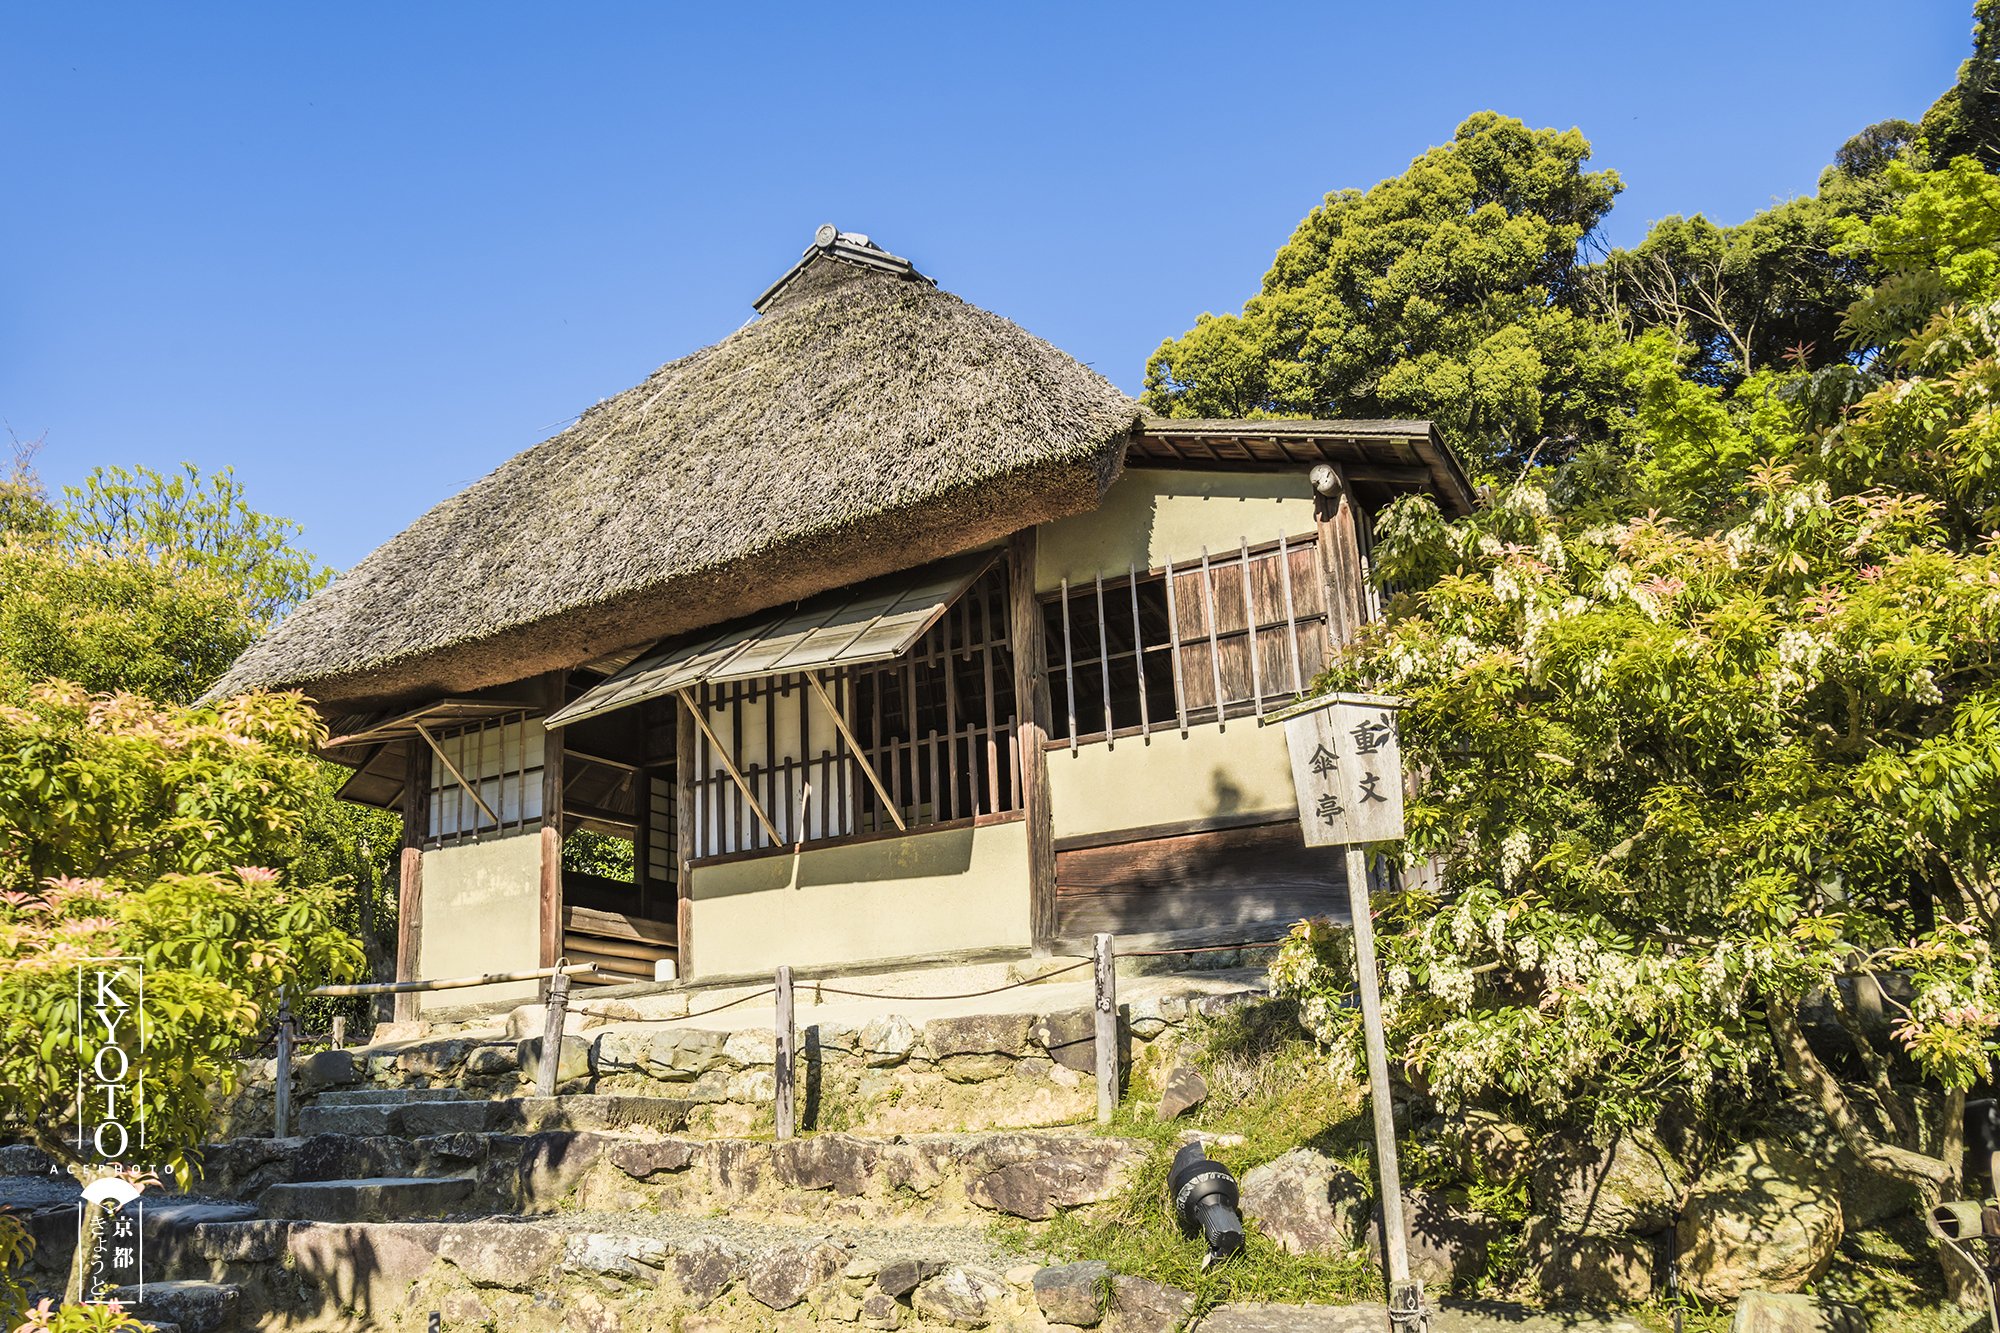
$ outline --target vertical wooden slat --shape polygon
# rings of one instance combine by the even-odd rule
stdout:
[[[1290,554],[1285,535],[1281,529],[1278,540],[1278,558],[1286,620],[1286,651],[1290,661],[1294,694],[1302,694],[1304,690],[1298,644],[1298,633],[1294,599]]]
[[[777,682],[774,678],[766,678],[751,685],[762,705],[765,723],[765,746],[763,758],[768,796],[766,805],[776,816],[773,822],[782,834],[782,842],[798,841],[793,821],[791,797],[788,780],[784,785],[782,806],[779,798],[781,778],[776,740]]]
[[[907,663],[904,685],[904,706],[907,731],[907,750],[910,778],[906,818],[910,822],[917,822],[923,799],[923,786],[920,775],[920,769],[917,700],[917,665],[913,658]]]
[[[1149,735],[1151,730],[1147,690],[1144,637],[1142,631],[1139,598],[1137,587],[1138,576],[1135,564],[1128,564],[1128,587],[1130,594],[1133,628],[1134,658],[1137,682],[1141,732],[1142,736]]]
[[[695,812],[696,730],[691,712],[685,700],[675,700],[676,897],[676,955],[678,976],[684,980],[693,976],[692,937],[692,861],[696,855],[698,824]]]
[[[1259,623],[1256,601],[1252,591],[1247,537],[1241,539],[1239,565],[1244,603],[1244,611],[1250,662],[1254,711],[1257,715],[1263,713],[1262,692],[1262,677],[1260,660]]]
[[[1216,716],[1219,728],[1224,726],[1225,699],[1220,662],[1220,649],[1217,633],[1215,597],[1208,550],[1204,545],[1201,551],[1201,582],[1213,679]]]
[[[1010,541],[1008,627],[1014,674],[1016,760],[1021,773],[1021,801],[1027,838],[1031,938],[1037,949],[1044,949],[1056,933],[1056,875],[1045,739],[1051,710],[1044,638],[1045,621],[1035,592],[1037,541],[1033,528],[1016,534]],[[1067,603],[1062,609],[1067,633]]]
[[[403,982],[419,980],[423,930],[422,849],[428,831],[432,767],[429,747],[419,738],[406,739],[402,848],[399,860],[397,951],[394,980]],[[414,1021],[418,1012],[418,993],[406,992],[394,996],[393,1019],[398,1022]]]
[[[564,790],[564,750],[558,735],[545,735],[541,835],[540,934],[540,967],[554,967],[561,953],[563,929],[562,841]],[[544,717],[564,706],[566,672],[556,671],[543,677]]]
[[[835,807],[831,804],[834,794],[830,780],[831,770],[823,768],[817,784],[812,784],[811,759],[813,754],[808,693],[801,678],[795,676],[798,686],[796,693],[799,709],[799,742],[798,751],[801,758],[801,772],[806,782],[822,788],[820,823],[823,836],[830,836],[834,830],[833,825],[828,822]],[[809,815],[802,817],[801,839],[813,837]]]
[[[897,742],[893,739],[881,740],[878,764],[887,764],[890,796],[900,818],[906,804],[904,800],[903,770]],[[906,666],[900,663],[877,676],[877,716],[886,719],[888,705],[882,698],[884,685],[891,679],[895,681],[898,692],[896,702],[900,713],[901,694]],[[880,831],[889,820],[885,810],[879,814],[875,824],[876,831]]]
[[[466,775],[474,785],[474,789],[482,799],[484,795],[485,775],[487,771],[487,741],[492,728],[482,725],[473,730],[476,740],[475,757]],[[496,832],[505,807],[496,804],[491,812]],[[484,831],[484,820],[475,824],[475,831]]]
[[[956,656],[951,643],[950,628],[955,616],[949,610],[939,625],[945,632],[942,656],[943,677],[946,711],[946,755],[947,799],[939,802],[937,817],[942,821],[955,818],[958,807],[959,762],[958,757],[958,718],[956,682]]]
[[[1188,727],[1183,655],[1183,650],[1179,634],[1179,618],[1175,590],[1176,577],[1170,557],[1164,564],[1168,620],[1171,650],[1171,667],[1175,690],[1176,714],[1179,731],[1184,738],[1188,735]]]
[[[1103,579],[1100,571],[1095,577],[1095,597],[1098,634],[1100,645],[1100,670],[1104,718],[1104,730],[1107,749],[1112,747],[1115,727],[1109,669],[1108,634],[1103,594]]]
[[[1075,701],[1075,688],[1072,646],[1071,618],[1068,600],[1067,576],[1060,582],[1060,609],[1063,634],[1064,670],[1068,732],[1071,750],[1074,754],[1078,747],[1078,725]],[[1017,700],[1017,709],[1023,707]]]
[[[980,652],[983,686],[987,786],[985,801],[981,803],[980,813],[990,814],[998,812],[1003,806],[999,770],[999,749],[995,710],[993,658],[993,625],[992,584],[983,578],[979,586],[981,621],[981,645]]]

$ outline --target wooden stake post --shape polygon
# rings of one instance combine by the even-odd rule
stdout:
[[[546,1002],[544,1032],[542,1036],[541,1059],[537,1073],[536,1092],[538,1096],[550,1097],[555,1095],[561,1058],[570,978],[567,972],[559,970],[550,978]]]
[[[781,1142],[793,1138],[796,1128],[796,1083],[794,992],[792,969],[788,965],[778,967],[776,974],[775,1029],[775,1138]]]
[[[1119,1076],[1118,1015],[1113,938],[1109,933],[1097,933],[1093,938],[1094,978],[1094,1046],[1098,1091],[1097,1118],[1100,1125],[1111,1122],[1119,1097]]]
[[[293,1016],[288,995],[281,989],[279,1002],[276,1037],[276,1066],[274,1082],[274,1120],[275,1138],[289,1137],[290,1123],[292,1069],[295,1037]]]
[[[1356,952],[1357,986],[1364,1025],[1369,1092],[1381,1189],[1384,1255],[1389,1277],[1391,1327],[1428,1328],[1428,1313],[1421,1281],[1410,1279],[1407,1225],[1403,1210],[1364,844],[1399,840],[1404,834],[1402,768],[1393,712],[1401,701],[1387,696],[1329,695],[1294,705],[1262,721],[1284,721],[1306,845],[1345,846],[1345,869]]]

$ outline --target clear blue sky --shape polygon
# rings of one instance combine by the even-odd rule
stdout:
[[[1609,237],[1628,244],[1658,215],[1698,211],[1727,222],[1804,191],[1848,134],[1886,116],[1918,117],[1969,50],[1970,0],[1496,3],[732,5],[12,4],[0,6],[0,157],[8,198],[0,219],[0,419],[22,438],[47,437],[40,470],[61,485],[104,463],[235,467],[259,508],[297,518],[321,558],[345,567],[433,503],[666,361],[730,333],[823,221],[869,233],[962,296],[1012,318],[1136,392],[1149,351],[1205,310],[1239,309],[1293,225],[1327,191],[1389,177],[1483,107],[1584,133],[1627,183]]]

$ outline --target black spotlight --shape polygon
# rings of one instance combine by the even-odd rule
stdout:
[[[1203,1143],[1197,1139],[1181,1149],[1174,1160],[1168,1184],[1172,1210],[1185,1235],[1201,1231],[1209,1247],[1202,1267],[1206,1268],[1235,1254],[1244,1246],[1243,1226],[1237,1208],[1239,1195],[1237,1182],[1227,1168],[1207,1157]]]

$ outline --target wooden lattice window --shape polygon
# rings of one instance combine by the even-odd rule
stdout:
[[[465,841],[487,833],[519,830],[541,823],[545,732],[540,718],[521,712],[499,717],[475,725],[435,734],[436,748],[430,765],[428,838],[433,844],[444,845]]]
[[[1328,621],[1315,537],[1289,537],[1216,556],[1204,550],[1196,560],[1075,585],[1066,581],[1044,603],[1053,706],[1051,736],[1071,743],[1171,729],[1265,711],[1268,705],[1300,694],[1323,669],[1329,652]]]
[[[970,588],[900,659],[847,670],[823,681],[889,795],[885,805],[819,699],[799,674],[700,686],[693,692],[697,705],[778,834],[775,844],[705,734],[698,734],[692,775],[695,856],[707,857],[895,829],[892,806],[908,828],[1016,810],[1021,805],[1005,570],[997,565]]]

